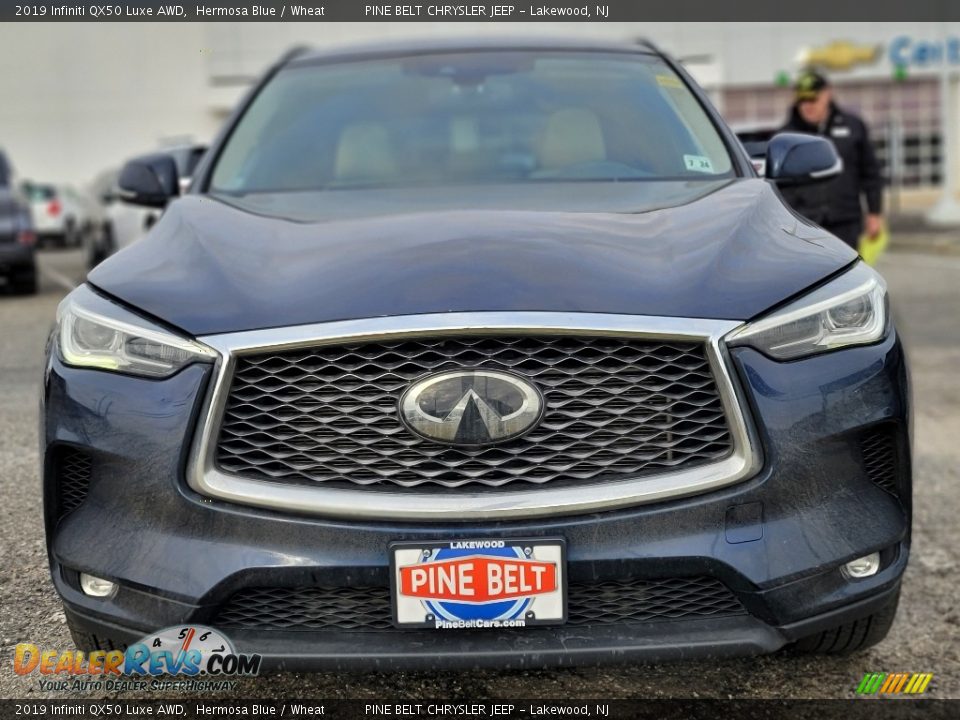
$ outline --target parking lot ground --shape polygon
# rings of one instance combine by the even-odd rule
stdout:
[[[889,283],[898,323],[907,341],[912,363],[915,409],[915,520],[914,543],[898,617],[888,640],[864,653],[844,658],[780,655],[736,660],[530,672],[484,672],[379,675],[345,674],[280,674],[240,682],[229,698],[387,698],[538,699],[653,697],[784,698],[850,698],[865,672],[933,672],[927,697],[960,698],[960,460],[960,258],[897,251],[884,258],[881,268]],[[58,302],[69,285],[83,279],[79,252],[43,252],[41,293],[33,297],[0,296],[0,547],[4,548],[0,581],[0,698],[55,697],[39,689],[36,675],[19,677],[12,670],[13,647],[21,641],[61,651],[72,647],[62,613],[48,578],[42,527],[37,455],[37,407],[44,345]],[[175,691],[148,697],[181,697]],[[104,529],[104,543],[110,543],[109,528]],[[115,697],[110,693],[97,693],[91,697]]]

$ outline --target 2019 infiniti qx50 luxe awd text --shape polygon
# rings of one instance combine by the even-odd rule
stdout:
[[[765,180],[684,70],[650,46],[532,41],[460,42],[295,53],[283,59],[249,95],[208,152],[182,198],[173,160],[157,154],[129,162],[119,181],[127,200],[167,208],[146,239],[104,262],[61,305],[45,368],[42,451],[49,560],[75,641],[84,649],[116,647],[174,623],[202,623],[225,633],[239,650],[284,667],[536,666],[767,652],[789,645],[821,652],[850,652],[881,640],[892,623],[909,548],[911,499],[908,373],[900,339],[891,323],[884,281],[846,246],[788,210],[775,184],[827,181],[840,167],[832,144],[820,138],[782,134],[769,143]]]

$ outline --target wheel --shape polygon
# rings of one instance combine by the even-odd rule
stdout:
[[[36,271],[33,271],[28,274],[14,276],[12,280],[12,289],[15,294],[24,295],[32,295],[36,293],[38,288]]]
[[[88,269],[91,270],[101,263],[111,255],[114,247],[113,232],[112,227],[109,223],[105,223],[97,239],[96,234],[91,242],[87,260],[88,260]]]
[[[74,221],[70,218],[66,223],[63,241],[63,246],[66,248],[71,248],[79,246],[82,240],[82,236]]]
[[[804,653],[845,655],[866,649],[882,641],[887,635],[894,621],[899,601],[899,589],[895,596],[885,605],[871,615],[801,639],[795,643],[794,650]]]
[[[107,256],[105,249],[94,241],[90,246],[87,256],[88,269],[91,270],[105,260]]]

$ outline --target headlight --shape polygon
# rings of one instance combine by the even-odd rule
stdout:
[[[201,344],[173,334],[98,295],[86,286],[81,286],[68,295],[61,303],[57,311],[59,353],[65,363],[73,366],[100,369],[151,377],[167,377],[190,363],[200,361],[210,362],[217,356],[215,351]]]
[[[883,338],[887,330],[887,303],[886,286],[881,276],[861,261],[854,268],[815,291],[769,315],[747,325],[728,336],[727,345],[749,345],[777,359],[788,360],[846,346],[873,343]]]

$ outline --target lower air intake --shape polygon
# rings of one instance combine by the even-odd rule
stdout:
[[[93,466],[92,458],[87,452],[73,448],[65,448],[58,451],[56,462],[56,472],[57,512],[58,518],[62,518],[79,507],[86,499],[89,489]]]
[[[392,631],[390,590],[383,587],[329,588],[247,588],[235,594],[219,610],[211,622],[214,626],[226,629],[302,631],[342,630],[349,631]],[[651,622],[745,614],[745,610],[734,594],[723,583],[713,578],[700,577],[653,580],[629,580],[571,585],[568,590],[568,624],[577,626]]]

